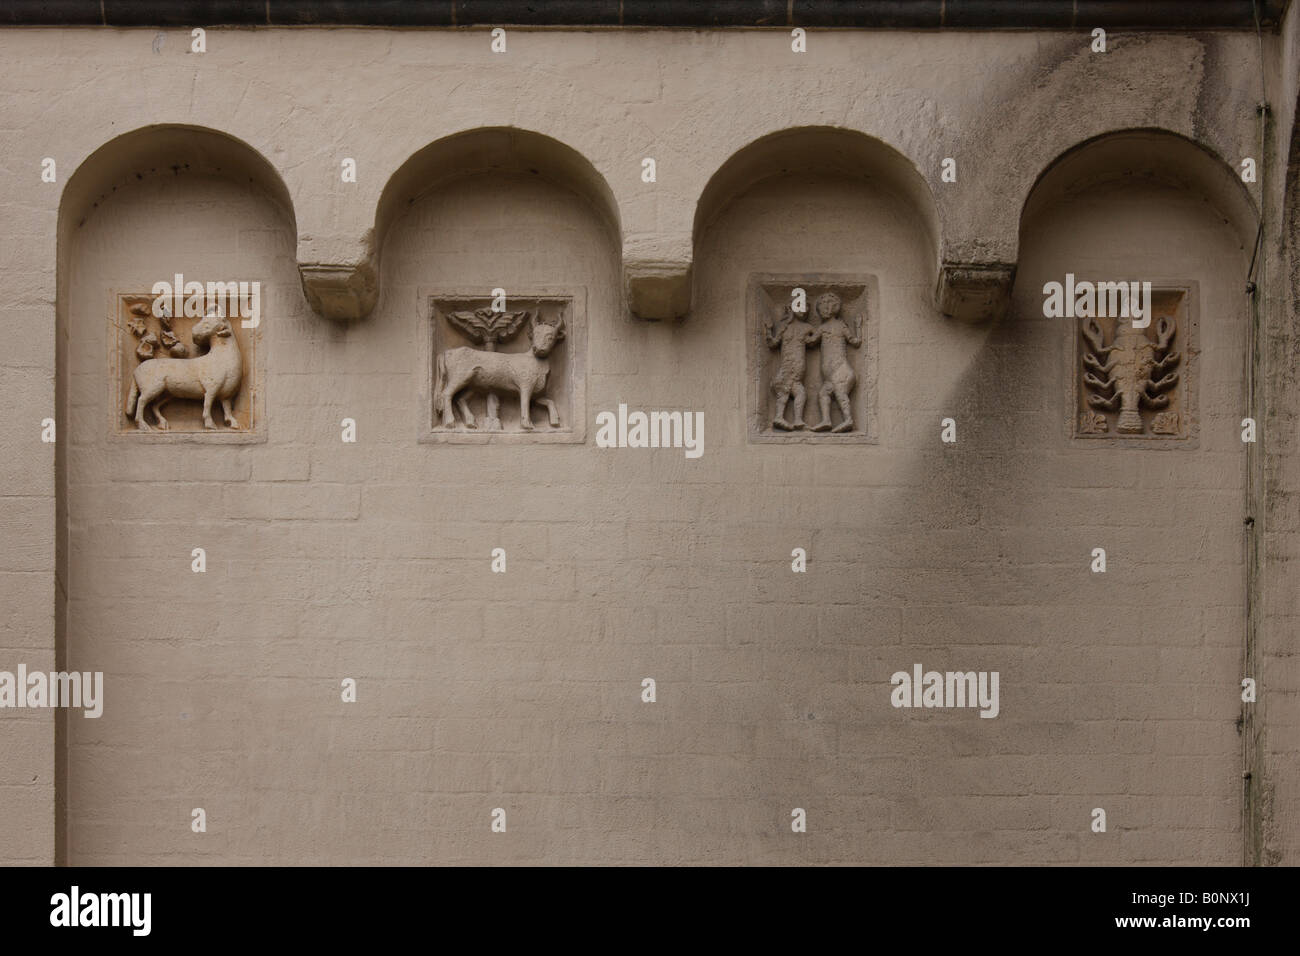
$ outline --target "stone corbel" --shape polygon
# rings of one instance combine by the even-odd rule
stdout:
[[[323,317],[337,321],[354,321],[364,318],[373,310],[378,298],[377,269],[372,261],[364,260],[359,262],[343,264],[311,263],[299,263],[299,271],[305,296],[314,311]]]
[[[691,276],[692,266],[691,261],[626,258],[623,265],[624,289],[630,311],[639,318],[646,320],[668,320],[681,318],[689,311],[691,303]]]
[[[983,263],[945,261],[940,270],[935,294],[936,306],[946,316],[969,322],[982,322],[1001,318],[1009,309],[1016,265],[1001,262]]]

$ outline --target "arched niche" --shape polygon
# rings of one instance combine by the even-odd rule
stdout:
[[[693,233],[697,241],[702,230],[714,219],[730,200],[762,179],[777,175],[808,172],[829,173],[866,182],[876,182],[906,197],[913,203],[933,245],[937,263],[939,229],[937,216],[930,188],[910,160],[891,146],[862,132],[841,127],[817,126],[780,130],[761,137],[736,152],[713,174],[697,202]]]
[[[430,190],[458,178],[493,172],[534,176],[561,186],[591,204],[613,235],[617,247],[621,249],[621,215],[609,184],[587,158],[569,146],[544,134],[516,127],[502,126],[464,130],[440,138],[416,151],[388,177],[377,200],[372,225],[356,243],[305,237],[299,251],[299,269],[306,298],[317,314],[343,323],[369,317],[380,296],[380,256],[389,230],[401,211]]]
[[[720,431],[744,436],[747,443],[840,445],[897,441],[896,417],[878,413],[889,402],[918,401],[968,362],[973,334],[963,330],[934,344],[924,365],[898,361],[900,353],[914,354],[917,340],[935,337],[941,329],[931,298],[938,259],[938,225],[928,187],[906,158],[882,143],[855,131],[819,127],[788,130],[766,136],[737,153],[717,171],[702,193],[695,215],[692,318],[676,339],[683,349],[741,361],[724,380],[734,395],[735,421],[723,419]]]
[[[59,206],[57,257],[57,315],[60,348],[79,340],[79,333],[88,330],[99,335],[98,302],[93,317],[72,309],[73,277],[89,273],[74,248],[99,211],[116,203],[120,210],[130,205],[134,212],[130,226],[90,253],[98,261],[110,261],[111,280],[120,292],[149,292],[154,281],[172,280],[179,269],[168,270],[165,263],[186,257],[195,268],[186,280],[226,282],[236,273],[269,277],[270,262],[234,209],[222,211],[220,203],[235,199],[268,211],[263,226],[296,240],[296,225],[292,201],[283,180],[267,160],[250,145],[222,131],[187,125],[161,124],[130,131],[102,145],[78,165],[64,189]],[[299,298],[281,282],[275,282],[276,307],[282,315]],[[220,194],[197,199],[191,193],[200,184],[219,184]],[[67,388],[67,354],[59,354],[60,388]]]
[[[617,236],[620,226],[618,207],[608,183],[588,160],[569,146],[544,134],[513,127],[487,127],[460,132],[435,141],[411,156],[393,175],[385,186],[376,211],[375,232],[381,245],[396,214],[419,196],[452,180],[487,172],[524,174],[538,176],[570,190],[590,202]]]
[[[218,176],[246,181],[260,187],[293,222],[292,202],[284,182],[272,165],[252,146],[226,133],[203,127],[178,124],[159,124],[125,133],[99,147],[80,164],[69,179],[61,197],[59,213],[59,239],[61,247],[68,235],[101,202],[122,187],[152,176],[185,172]]]
[[[1227,425],[1240,420],[1245,399],[1241,389],[1249,351],[1247,278],[1260,229],[1256,207],[1234,168],[1201,144],[1169,131],[1145,128],[1117,131],[1090,139],[1061,154],[1038,178],[1023,202],[1019,234],[1021,253],[1014,294],[1016,340],[1031,349],[1041,347],[1055,361],[1028,374],[1053,383],[1053,414],[1067,439],[1066,454],[1081,454],[1098,444],[1140,450],[1234,449],[1237,436]],[[1161,394],[1114,396],[1094,364],[1116,346],[1122,359],[1135,346],[1147,342],[1169,361],[1156,378],[1171,376]],[[1128,309],[1124,297],[1144,288],[1150,286],[1151,324],[1143,327],[1138,305]],[[1060,309],[1049,300],[1059,286],[1062,305]],[[1103,302],[1101,283],[1110,290]]]
[[[1090,191],[1121,184],[1131,187],[1140,185],[1194,194],[1218,211],[1246,249],[1253,249],[1259,224],[1257,208],[1235,169],[1207,147],[1177,133],[1159,129],[1143,128],[1106,133],[1076,145],[1053,160],[1026,191],[1022,204],[1021,233],[1022,241],[1026,225],[1048,207]]]
[[[276,408],[278,433],[292,445],[281,366],[290,366],[306,313],[294,257],[296,222],[289,194],[279,175],[257,150],[224,132],[186,125],[157,125],[130,131],[102,145],[80,163],[63,190],[58,214],[56,400],[60,439],[56,447],[56,657],[61,668],[105,672],[108,702],[103,721],[87,721],[61,710],[56,719],[56,858],[63,863],[116,862],[116,847],[132,844],[155,859],[185,852],[155,827],[142,826],[129,807],[150,818],[168,814],[168,794],[202,785],[219,801],[235,791],[236,767],[209,773],[177,759],[178,715],[206,711],[218,749],[233,748],[247,727],[240,705],[208,690],[240,680],[240,663],[227,654],[202,655],[266,624],[264,595],[237,583],[232,590],[202,588],[251,555],[250,530],[258,529],[255,503],[269,487],[248,484],[271,475],[287,452],[271,442],[265,408]],[[230,428],[216,406],[217,429],[203,428],[201,403],[177,398],[166,407],[170,430],[139,431],[120,400],[136,369],[138,343],[122,323],[122,301],[148,301],[154,282],[172,281],[179,272],[188,282],[258,282],[261,312],[256,329],[232,322],[243,378],[232,405],[242,428]],[[205,351],[178,313],[173,328],[190,359]],[[188,558],[196,546],[207,553],[207,575],[193,574]],[[230,593],[239,593],[247,613],[231,616]],[[96,757],[105,747],[122,756],[108,762]],[[268,351],[283,361],[267,364]]]
[[[859,131],[839,127],[821,126],[781,130],[762,137],[733,154],[711,177],[697,203],[693,229],[693,244],[698,247],[700,236],[733,199],[766,178],[785,175],[818,174],[854,181],[901,196],[911,207],[933,254],[933,269],[939,265],[940,225],[931,189],[910,160],[888,144]]]
[[[1006,447],[999,454],[1009,471],[996,500],[985,498],[991,533],[1053,542],[1048,559],[1032,547],[1007,547],[1007,559],[1020,575],[1035,574],[1074,548],[1082,577],[1044,573],[1039,612],[1053,625],[1042,632],[1040,655],[1076,654],[1096,687],[1133,687],[1134,692],[1094,697],[1095,715],[1113,719],[1135,700],[1204,700],[1194,766],[1175,759],[1153,769],[1149,750],[1108,756],[1144,793],[1177,794],[1179,812],[1152,815],[1152,834],[1199,832],[1198,858],[1231,861],[1240,851],[1238,820],[1240,741],[1233,727],[1240,705],[1216,689],[1239,681],[1246,589],[1242,516],[1248,475],[1239,422],[1247,415],[1252,305],[1245,285],[1258,227],[1254,208],[1233,167],[1205,147],[1173,132],[1134,128],[1091,138],[1060,154],[1027,191],[1019,224],[1019,255],[1011,315],[993,328],[978,379],[979,399],[996,409]],[[1048,285],[1151,283],[1151,323],[1086,291],[1077,296],[1075,314],[1057,314]],[[1127,389],[1126,382],[1139,383],[1155,404]],[[1184,653],[1195,658],[1195,667],[1178,667]],[[1098,860],[1124,862],[1109,851]],[[1086,379],[1117,383],[1100,389]]]
[[[494,174],[538,177],[569,191],[589,202],[618,243],[620,218],[616,200],[607,182],[588,160],[569,146],[543,134],[513,127],[491,127],[465,131],[437,140],[415,153],[396,171],[385,185],[376,210],[374,230],[376,253],[382,252],[382,246],[396,217],[419,198],[456,180],[483,174]]]
[[[623,312],[618,279],[621,247],[619,212],[607,183],[581,154],[548,136],[513,128],[484,128],[445,137],[417,152],[389,179],[377,208],[375,234],[379,292],[373,322],[382,337],[420,357],[404,369],[418,377],[421,415],[418,431],[423,441],[461,443],[580,442],[586,432],[587,331],[603,324],[608,338],[609,319]],[[532,430],[506,392],[467,387],[458,394],[474,406],[468,418],[460,403],[439,401],[442,369],[437,360],[449,349],[465,347],[520,353],[529,351],[532,322],[509,328],[500,339],[476,338],[456,317],[494,310],[500,288],[508,311],[560,323],[565,331],[548,356],[547,400],[556,402],[559,426],[540,416]]]

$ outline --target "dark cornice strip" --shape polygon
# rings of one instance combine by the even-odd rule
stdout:
[[[1290,0],[1160,0],[0,0],[0,25],[93,25],[117,27],[284,26],[460,27],[471,26],[671,27],[782,27],[888,29],[1021,29],[1030,30],[1157,29],[1161,30],[1254,29],[1256,7],[1263,29],[1276,29]]]

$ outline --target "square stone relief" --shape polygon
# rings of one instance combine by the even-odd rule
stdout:
[[[110,348],[110,434],[126,439],[142,441],[181,441],[244,442],[263,440],[260,371],[256,355],[257,329],[242,326],[246,316],[228,306],[224,296],[219,303],[197,294],[177,313],[167,302],[155,309],[157,295],[116,292],[110,296],[109,338]]]
[[[878,377],[878,294],[875,276],[803,275],[753,275],[750,280],[746,324],[749,388],[749,438],[751,442],[838,443],[875,443],[878,439],[876,414]]]
[[[568,292],[536,291],[495,296],[490,293],[434,293],[421,296],[427,304],[426,341],[427,418],[421,441],[452,443],[582,443],[586,432],[586,334],[585,289]]]
[[[1072,326],[1073,349],[1070,403],[1073,437],[1077,439],[1152,446],[1159,443],[1186,442],[1196,436],[1198,422],[1194,403],[1198,329],[1193,307],[1192,287],[1152,287],[1150,321],[1146,328],[1136,327],[1133,319],[1121,317],[1077,317],[1064,320]]]

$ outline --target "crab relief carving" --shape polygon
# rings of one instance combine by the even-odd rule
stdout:
[[[1173,348],[1178,325],[1174,317],[1166,315],[1158,318],[1153,325],[1154,336],[1128,322],[1118,322],[1109,342],[1098,319],[1088,317],[1082,321],[1081,334],[1088,347],[1082,352],[1082,382],[1087,408],[1080,412],[1080,433],[1087,435],[1107,434],[1112,429],[1119,436],[1166,435],[1179,434],[1177,411],[1169,407],[1180,380],[1179,366],[1183,356]]]

